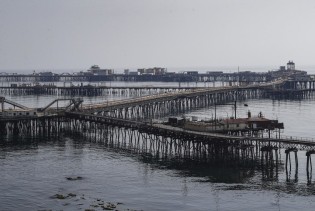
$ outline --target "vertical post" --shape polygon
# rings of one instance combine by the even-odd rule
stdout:
[[[306,169],[307,173],[306,171],[307,175],[307,181],[309,185],[311,182],[311,173],[309,172],[309,168],[310,160],[309,162],[310,158],[310,156],[307,152],[306,154],[307,158],[307,165]]]
[[[296,169],[298,168],[298,163],[297,150],[295,152],[295,157]]]
[[[239,69],[239,65],[238,67],[238,86],[240,86],[240,78]]]
[[[289,155],[289,159],[290,169],[290,173],[291,171],[291,164],[290,151],[288,155]]]
[[[276,171],[277,171],[278,167],[278,150],[279,149],[275,148],[275,152],[276,166]],[[277,172],[276,172],[276,173],[277,173]]]
[[[237,108],[236,101],[234,103],[234,109],[235,115],[234,116],[236,120],[237,116],[236,118],[236,112]]]
[[[306,168],[307,172],[307,176],[309,177],[309,159],[311,157],[307,154],[306,153],[307,159],[307,164]]]
[[[279,139],[281,139],[280,135],[280,131],[281,129],[279,127],[279,137],[278,135]]]
[[[286,151],[286,170],[287,172],[288,160],[288,153]]]
[[[216,132],[216,103],[214,104],[215,108],[215,117],[214,118],[215,130]]]
[[[4,108],[4,97],[0,97],[1,103],[1,112],[3,112]]]

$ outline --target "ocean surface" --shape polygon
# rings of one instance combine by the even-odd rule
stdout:
[[[277,174],[273,177],[266,177],[265,172],[258,168],[231,167],[206,164],[190,165],[183,163],[172,163],[160,161],[148,160],[138,155],[114,147],[110,147],[81,138],[68,136],[63,136],[57,139],[38,137],[29,141],[24,136],[23,140],[17,137],[8,141],[0,135],[0,210],[83,210],[87,209],[102,210],[101,205],[111,203],[116,205],[118,210],[241,210],[313,210],[315,201],[315,179],[307,181],[305,151],[298,151],[299,167],[296,175],[294,168],[287,174],[284,167],[285,155],[282,150],[279,158],[281,162]],[[254,117],[261,111],[267,118],[277,119],[284,124],[285,129],[281,135],[285,136],[315,138],[314,126],[315,122],[315,99],[291,100],[252,99],[237,103],[237,117],[245,117],[249,109]],[[52,101],[56,96],[5,96],[15,101],[33,107],[41,107]],[[213,118],[214,108],[210,107],[185,114],[185,116],[196,116],[201,119]],[[226,105],[217,107],[217,116],[224,118],[233,114],[233,106]],[[120,99],[121,96],[112,97],[105,96],[101,97],[84,97],[85,102],[95,102],[107,100]],[[61,196],[68,196],[64,199],[60,199]]]

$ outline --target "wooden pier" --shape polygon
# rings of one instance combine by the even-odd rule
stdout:
[[[179,73],[175,73],[159,75],[134,75],[118,74],[104,75],[82,74],[72,74],[66,73],[58,74],[54,73],[44,74],[10,74],[4,73],[0,74],[0,82],[63,82],[74,81],[78,82],[113,81],[136,82],[145,82],[149,81],[156,82],[219,82],[247,82],[267,82],[273,79],[272,74],[268,72],[262,73],[251,72],[247,71],[248,72],[236,72],[232,73],[214,72],[191,74]]]
[[[6,86],[0,87],[0,94],[5,95],[43,95],[66,96],[104,96],[108,95],[115,96],[132,96],[136,97],[139,96],[156,94],[163,93],[183,91],[193,90],[198,88],[194,87],[158,86],[144,86],[140,87],[134,86],[127,87],[117,86],[90,85],[67,86],[42,85],[20,85],[18,86]]]
[[[36,108],[38,112],[48,112],[42,116],[30,117],[0,118],[1,135],[8,137],[18,135],[23,137],[44,135],[45,136],[58,136],[64,134],[86,137],[90,140],[100,141],[134,150],[146,156],[157,155],[163,157],[168,155],[180,159],[187,158],[200,161],[218,160],[226,162],[237,161],[237,164],[260,160],[260,164],[269,168],[276,168],[279,162],[278,155],[280,149],[285,149],[288,155],[299,150],[307,151],[308,162],[307,173],[311,176],[311,156],[315,149],[315,141],[288,138],[279,136],[275,138],[271,137],[241,136],[193,131],[167,125],[155,123],[148,120],[165,116],[183,113],[199,108],[214,105],[218,103],[234,101],[262,96],[266,91],[279,88],[288,81],[284,78],[267,83],[239,86],[182,90],[124,100],[86,105],[79,100],[73,100],[70,107],[55,109],[49,105],[44,108]],[[286,159],[286,166],[291,166],[291,159]],[[296,166],[298,164],[296,155]]]
[[[147,96],[111,102],[107,102],[90,104],[84,104],[81,108],[84,112],[119,118],[132,119],[151,119],[158,118],[170,115],[174,115],[187,112],[197,108],[208,107],[217,103],[242,100],[262,97],[266,91],[270,90],[282,85],[286,81],[283,79],[282,79],[268,83],[254,85],[211,88],[202,88],[187,90],[182,90],[175,93],[166,93]]]

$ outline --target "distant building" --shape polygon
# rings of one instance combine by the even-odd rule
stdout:
[[[286,69],[286,67],[284,66],[280,66],[280,71],[285,71]]]
[[[293,61],[289,61],[287,64],[287,70],[295,70],[295,63]]]
[[[198,71],[185,71],[184,74],[191,75],[198,75]]]
[[[139,75],[139,72],[135,71],[130,71],[129,70],[128,75]]]
[[[40,72],[35,75],[44,76],[54,76],[55,74],[51,72]]]
[[[262,113],[258,114],[260,115],[256,117],[251,117],[251,114],[249,113],[247,118],[239,118],[235,119],[231,118],[223,119],[216,122],[214,120],[210,121],[192,121],[186,120],[183,125],[184,130],[185,129],[204,132],[219,132],[234,131],[263,130],[268,129],[273,130],[277,128],[278,129],[283,129],[283,123],[280,123],[276,120],[271,120],[263,117]]]
[[[137,69],[137,71],[139,74],[140,75],[165,75],[167,71],[167,70],[168,69],[159,67],[155,67],[153,68],[143,68]]]
[[[140,68],[142,69],[137,69],[138,74],[141,75],[145,74],[146,69],[144,68]]]
[[[216,75],[223,74],[223,71],[207,71],[206,74],[212,75]]]
[[[73,73],[73,75],[81,76],[85,76],[94,75],[90,72],[87,72],[81,71],[79,72],[78,72]],[[67,73],[63,73],[60,75],[65,76],[69,76],[72,74]]]
[[[87,70],[88,72],[93,74],[94,75],[110,75],[114,74],[114,70],[112,69],[101,69],[98,65],[94,65],[90,67],[91,68]]]

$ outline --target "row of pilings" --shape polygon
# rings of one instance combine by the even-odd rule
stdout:
[[[227,165],[233,164],[230,162],[235,160],[234,164],[239,163],[255,164],[255,150],[249,142],[244,142],[240,143],[232,140],[211,140],[211,142],[204,140],[198,140],[191,137],[185,138],[177,134],[165,136],[157,133],[151,133],[147,128],[128,128],[96,123],[95,122],[83,121],[60,117],[46,118],[0,122],[0,129],[1,137],[7,136],[8,138],[13,136],[26,137],[55,137],[62,136],[66,134],[75,137],[84,137],[88,140],[98,142],[102,142],[108,145],[120,147],[122,146],[129,150],[133,150],[134,153],[139,153],[145,155],[154,154],[163,157],[168,156],[180,159],[189,159],[201,162],[212,162],[223,161]]]
[[[52,87],[46,86],[48,87],[0,87],[0,94],[3,95],[8,96],[12,95],[16,96],[27,95],[42,95],[65,96],[111,96],[132,97],[136,97],[148,95],[152,95],[173,92],[186,91],[195,89],[198,87],[132,87],[96,87],[92,86],[80,87]],[[273,90],[267,90],[264,97],[268,98],[277,99],[301,99],[310,98],[314,97],[314,89],[275,89]]]
[[[270,161],[270,156],[266,157],[260,149],[264,144],[247,140],[240,141],[231,139],[230,140],[211,138],[204,138],[184,135],[176,132],[165,133],[165,131],[144,127],[136,129],[132,128],[121,127],[82,120],[75,120],[73,119],[69,121],[68,120],[65,131],[70,135],[81,137],[93,142],[99,142],[105,145],[124,149],[128,151],[146,156],[170,157],[181,160],[186,159],[202,162],[230,166],[237,166],[242,165],[255,167],[259,165],[260,158],[262,158],[264,166],[272,167],[271,163],[275,163],[275,160]]]
[[[84,86],[82,85],[66,87],[59,87],[52,85],[23,86],[0,87],[0,94],[3,95],[43,95],[66,96],[115,96],[134,97],[139,96],[156,94],[170,92],[175,92],[200,88],[204,88],[215,87],[215,84],[204,84],[204,87],[181,87],[180,82],[178,87],[174,86],[167,87],[165,86],[155,87],[151,86],[137,87],[128,87],[124,86],[120,87],[111,86],[87,85]],[[310,93],[315,90],[315,81],[307,81],[303,82],[295,81],[288,81],[275,89],[267,90],[266,95],[267,97],[278,98],[285,98],[290,99],[307,97]],[[235,84],[221,84],[228,87]]]
[[[315,97],[314,90],[315,92],[315,81],[311,80],[301,81],[294,80],[291,80],[287,81],[281,85],[276,89],[274,89],[266,90],[264,97],[278,100],[285,99],[291,99],[295,100],[306,99],[314,99]]]
[[[58,135],[61,130],[62,126],[62,122],[60,118],[52,117],[43,117],[37,118],[33,117],[35,118],[21,119],[14,119],[8,120],[10,119],[3,121],[2,119],[0,122],[0,131],[1,135],[18,135],[22,137],[25,136],[49,135],[54,134],[54,135]]]
[[[186,113],[193,110],[200,108],[206,108],[219,104],[235,101],[242,101],[247,99],[251,99],[262,98],[264,91],[260,89],[241,89],[239,90],[225,90],[217,92],[206,92],[202,94],[195,95],[189,96],[174,97],[166,99],[162,101],[154,101],[139,103],[137,105],[131,104],[126,104],[122,106],[117,106],[105,107],[93,112],[97,114],[102,116],[106,116],[123,119],[142,120],[154,119],[161,118],[167,116],[173,116]],[[88,110],[85,112],[89,112]]]
[[[254,141],[249,138],[242,140],[202,137],[195,136],[174,132],[166,132],[162,130],[153,130],[150,126],[137,128],[111,125],[91,121],[62,117],[47,117],[45,118],[1,122],[0,126],[1,140],[6,136],[8,141],[11,137],[21,139],[24,137],[45,137],[56,138],[66,135],[76,139],[80,139],[100,143],[112,148],[118,149],[139,155],[145,159],[157,158],[160,159],[171,159],[180,162],[187,160],[199,163],[206,163],[210,165],[237,167],[241,166],[256,169],[261,169],[263,177],[267,179],[277,179],[279,170],[283,170],[284,166],[289,180],[291,173],[291,154],[294,153],[296,176],[298,167],[297,147],[292,147],[276,142],[272,143],[268,143],[261,141]],[[312,183],[312,169],[311,156],[315,151],[310,149],[306,152],[307,160],[307,166],[306,166],[308,181]],[[284,147],[286,156],[284,164],[282,163],[280,149]],[[301,149],[304,149],[302,145]]]
[[[280,100],[287,99],[294,100],[311,99],[315,99],[315,94],[314,90],[269,90],[264,93],[264,98],[267,98],[275,100]]]
[[[107,75],[95,75],[87,74],[81,75],[63,74],[41,75],[12,75],[6,74],[4,75],[0,74],[0,82],[91,82],[110,81],[133,82],[241,82],[245,83],[262,82],[270,81],[270,77],[269,73],[262,74],[253,72],[232,73],[214,72],[216,73],[204,74],[189,74],[179,73],[173,74],[151,75],[147,74],[141,75],[117,74]]]
[[[140,96],[157,94],[171,92],[175,92],[194,89],[196,88],[192,88],[170,87],[109,87],[87,86],[60,87],[48,86],[36,86],[32,87],[0,87],[0,94],[8,96],[11,95],[19,96],[22,95],[42,95],[65,96],[111,96],[132,97],[136,97]]]
[[[285,144],[277,142],[254,141],[249,138],[244,140],[226,139],[221,139],[206,137],[202,137],[178,133],[176,131],[168,132],[151,128],[129,128],[118,126],[103,124],[96,122],[77,119],[73,119],[68,122],[69,131],[69,135],[73,135],[81,137],[92,142],[97,142],[113,148],[117,148],[149,158],[155,157],[158,158],[167,158],[176,159],[180,162],[186,159],[200,163],[207,163],[213,165],[235,167],[243,167],[257,169],[261,169],[263,178],[269,180],[277,180],[279,171],[286,169],[287,181],[291,180],[291,164],[290,152],[295,152],[295,181],[297,181],[297,169],[298,164],[297,157],[297,146],[293,147],[289,144]],[[312,183],[312,177],[311,162],[308,162],[306,169],[308,183]],[[298,147],[303,150],[307,150],[307,159],[310,160],[308,153],[313,152],[310,148],[303,146]],[[283,163],[281,158],[281,149],[285,149],[286,159]]]
[[[174,116],[186,113],[196,109],[214,107],[215,104],[222,104],[235,101],[243,101],[249,99],[261,99],[261,98],[278,100],[281,99],[292,99],[296,100],[307,99],[315,99],[315,92],[308,90],[292,92],[283,91],[280,95],[273,93],[275,92],[271,93],[267,90],[261,89],[241,89],[239,90],[229,91],[225,91],[214,93],[205,93],[201,95],[186,97],[185,96],[166,100],[162,101],[151,102],[145,103],[140,103],[137,105],[128,105],[124,106],[112,107],[101,109],[95,113],[99,115],[112,117],[125,119],[140,120],[155,119],[162,118],[166,116]]]

